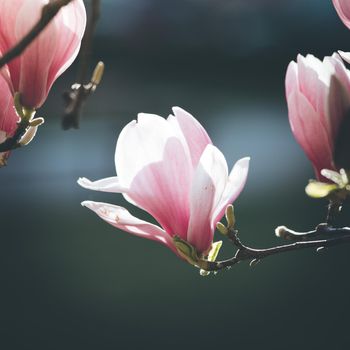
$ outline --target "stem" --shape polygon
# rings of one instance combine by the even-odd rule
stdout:
[[[232,266],[241,261],[250,260],[256,262],[271,255],[308,248],[324,248],[346,243],[350,243],[350,227],[338,228],[327,227],[323,233],[329,233],[334,237],[330,237],[320,240],[298,241],[290,244],[282,245],[264,249],[256,249],[243,245],[237,237],[238,232],[234,230],[230,230],[228,237],[237,248],[238,248],[234,257],[226,260],[214,262],[208,262],[207,271],[218,271]],[[315,234],[318,233],[317,229],[311,232]],[[337,238],[333,236],[339,235]]]
[[[88,21],[86,30],[82,41],[82,45],[80,55],[80,64],[76,82],[69,91],[64,93],[65,105],[65,112],[62,121],[62,125],[63,129],[75,128],[79,128],[79,121],[82,107],[85,101],[90,94],[95,91],[96,85],[90,83],[86,84],[88,80],[88,75],[89,59],[91,55],[93,39],[97,23],[100,16],[100,0],[92,0],[91,14]]]
[[[336,218],[336,217],[339,213],[341,211],[342,205],[339,201],[329,200],[328,208],[327,212],[326,223],[331,226],[334,222]]]

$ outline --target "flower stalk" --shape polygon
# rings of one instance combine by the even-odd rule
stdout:
[[[314,230],[307,232],[298,232],[291,230],[284,226],[276,227],[276,236],[289,240],[294,240],[294,243],[286,244],[263,249],[258,249],[249,247],[242,243],[239,237],[238,230],[231,226],[220,223],[217,226],[221,233],[222,225],[227,228],[227,233],[225,235],[231,242],[236,249],[235,255],[232,258],[220,261],[212,261],[207,263],[207,272],[213,272],[228,269],[242,261],[250,261],[250,266],[254,266],[263,259],[270,256],[286,252],[309,248],[314,248],[317,252],[325,248],[347,243],[350,243],[350,227],[335,228],[325,224],[318,225]],[[314,239],[319,237],[323,237],[320,239]],[[227,215],[227,211],[231,209],[226,210],[226,217]]]

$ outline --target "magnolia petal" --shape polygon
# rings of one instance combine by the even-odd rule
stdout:
[[[20,57],[20,68],[18,86],[14,88],[21,93],[21,101],[24,106],[34,108],[41,106],[47,95],[47,83],[50,66],[53,61],[56,48],[56,43],[59,39],[59,30],[57,21],[52,21],[38,37],[37,39],[33,41]],[[36,23],[40,17],[42,8],[47,2],[43,0],[32,2],[24,1],[18,10],[15,25],[15,32],[17,40],[20,40],[32,27]],[[11,65],[10,70],[12,75]]]
[[[170,235],[178,235],[183,238],[187,232],[189,213],[189,194],[192,181],[193,171],[189,153],[182,140],[178,130],[166,120],[156,115],[146,114],[138,114],[138,121],[131,122],[123,129],[118,139],[115,156],[116,168],[119,179],[121,185],[130,189],[124,197],[141,208],[149,212],[162,226]]]
[[[175,247],[170,236],[165,233],[160,227],[139,219],[130,214],[125,208],[106,203],[87,201],[81,202],[81,205],[93,211],[101,218],[108,223],[117,228],[137,236],[160,242],[168,247],[177,254]]]
[[[53,81],[70,65],[77,54],[82,36],[85,28],[86,18],[85,8],[82,0],[76,0],[63,7],[55,17],[42,32],[28,47],[21,56],[14,59],[8,64],[12,83],[14,90],[21,92],[21,101],[26,107],[33,108],[37,108],[41,106],[46,98]],[[6,52],[27,34],[40,17],[42,9],[48,2],[48,0],[38,0],[34,1],[18,0],[0,1],[0,11],[1,15],[0,24],[0,52]]]
[[[326,101],[328,111],[332,118],[331,129],[333,142],[335,147],[337,143],[337,139],[339,135],[339,131],[342,126],[342,123],[349,112],[350,108],[350,84],[347,86],[335,75],[331,77],[331,82],[328,97]],[[348,148],[344,151],[348,154]],[[346,135],[347,140],[349,135]]]
[[[0,20],[0,51],[2,54],[6,52],[12,48],[16,44],[18,40],[14,26],[17,21],[17,15],[24,1],[22,0],[14,0],[10,1],[0,1],[0,14],[1,12]],[[11,74],[11,82],[15,90],[18,91],[20,71],[20,56],[10,61],[7,65]]]
[[[0,130],[4,132],[9,136],[12,136],[15,131],[17,127],[17,123],[19,122],[19,118],[15,110],[14,106],[14,102],[13,98],[12,93],[5,79],[0,75],[0,92],[1,90],[0,99]]]
[[[339,50],[338,51],[338,52],[342,59],[348,63],[350,63],[350,52],[346,52]]]
[[[295,92],[290,93],[287,99],[290,125],[293,133],[297,141],[303,149],[310,160],[317,170],[316,175],[319,179],[321,169],[325,168],[334,169],[333,158],[333,145],[330,141],[329,134],[320,121],[319,116],[307,100],[303,94],[296,90]]]
[[[348,0],[333,0],[333,4],[339,16],[347,28],[348,27],[350,30],[350,4]]]
[[[53,61],[50,67],[47,84],[47,89],[50,89],[54,81],[73,63],[79,52],[86,25],[86,12],[83,0],[76,0],[71,2],[60,10],[59,16],[56,16],[54,20],[57,21],[60,33],[56,45],[56,49]]]
[[[331,76],[334,72],[334,69],[332,65],[321,61],[314,56],[309,54],[305,57],[299,54],[297,59],[298,67],[298,74],[299,90],[305,97],[318,115],[318,124],[322,124],[323,128],[327,131],[331,139],[331,127],[332,121],[327,108],[327,103],[326,103],[329,90]]]
[[[292,61],[291,61],[288,66],[285,81],[285,85],[286,95],[287,99],[289,95],[297,89],[299,84],[298,79],[298,66],[296,62]]]
[[[188,147],[192,162],[193,167],[196,168],[200,158],[205,149],[208,144],[212,144],[212,142],[206,131],[200,123],[189,113],[179,107],[173,107],[172,109],[175,116],[171,116],[167,119],[172,123],[176,123],[180,129],[184,137]]]
[[[228,175],[227,164],[225,159],[221,152],[213,145],[208,145],[202,155],[194,175],[190,198],[190,218],[187,236],[187,241],[197,248],[199,253],[205,252],[210,248],[213,237],[214,229],[211,224],[213,208],[215,208],[219,201],[226,186],[227,179]]]
[[[118,193],[122,193],[127,192],[128,189],[120,185],[120,183],[118,177],[110,177],[95,181],[91,181],[88,179],[83,177],[78,179],[78,184],[84,188],[97,191],[107,192]]]
[[[16,112],[14,107],[14,103],[12,93],[7,82],[0,73],[0,92],[1,90],[0,99],[0,143],[5,142],[7,138],[13,136],[17,128],[17,123],[19,122],[19,118]],[[6,164],[6,162],[10,154],[10,151],[0,153],[0,167]]]
[[[213,216],[212,227],[215,228],[217,222],[219,222],[223,216],[228,205],[234,202],[244,188],[247,178],[248,174],[250,158],[248,156],[237,161],[233,167],[229,176],[226,186],[219,203],[215,209]]]
[[[134,120],[125,126],[119,136],[117,143],[115,157],[116,170],[119,177],[120,181],[123,186],[129,187],[135,176],[139,173],[141,169],[150,164],[162,161],[164,154],[164,148],[170,138],[177,138],[178,134],[165,119],[159,116],[151,114],[139,113],[137,122]],[[189,160],[184,163],[189,164]]]
[[[184,149],[180,140],[175,138],[171,138],[164,147],[162,160],[145,166],[135,177],[129,188],[128,195],[137,205],[151,214],[171,236],[177,235],[185,239],[188,227],[189,213],[189,196],[191,185],[190,180],[192,176],[192,170]]]

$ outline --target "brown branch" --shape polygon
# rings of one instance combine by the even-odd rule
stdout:
[[[82,108],[85,101],[96,88],[97,83],[95,85],[92,78],[88,84],[88,75],[89,59],[91,55],[93,39],[97,23],[100,16],[100,0],[92,0],[91,9],[91,14],[88,20],[86,31],[83,38],[80,54],[80,63],[76,83],[72,85],[71,89],[69,91],[65,92],[63,96],[65,101],[65,112],[62,121],[62,125],[63,129],[78,128]]]
[[[208,262],[206,270],[209,271],[217,271],[229,268],[241,261],[250,260],[252,265],[269,256],[286,252],[309,248],[315,248],[318,250],[329,247],[346,243],[350,243],[350,227],[336,228],[327,226],[323,226],[322,233],[328,235],[328,237],[323,239],[317,240],[298,241],[294,243],[263,249],[257,249],[251,248],[242,244],[238,237],[238,232],[233,229],[229,229],[228,233],[228,237],[237,249],[235,256],[226,260],[214,262]],[[320,229],[316,227],[316,229],[307,233],[312,236],[320,234]]]
[[[72,0],[53,0],[43,7],[41,16],[37,23],[31,29],[16,45],[3,55],[0,59],[0,68],[1,68],[8,63],[13,59],[20,55],[32,42],[46,27],[50,22],[54,18],[61,8],[69,4]]]

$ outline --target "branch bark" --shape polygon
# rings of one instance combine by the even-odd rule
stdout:
[[[91,81],[88,83],[88,77],[89,59],[91,55],[93,39],[97,23],[100,16],[100,0],[92,0],[91,10],[91,14],[88,20],[86,31],[83,38],[80,56],[80,63],[76,82],[69,91],[65,92],[63,96],[65,101],[65,112],[62,121],[62,125],[63,129],[78,128],[82,108],[85,101],[96,88],[96,84]]]
[[[269,256],[291,251],[309,248],[316,248],[317,250],[329,247],[346,243],[350,243],[350,227],[336,228],[328,226],[319,225],[315,230],[304,233],[300,233],[287,229],[295,234],[294,239],[298,236],[299,238],[304,239],[306,234],[310,237],[314,237],[323,234],[328,236],[326,238],[317,240],[302,240],[289,244],[282,245],[264,249],[256,249],[243,245],[238,237],[238,231],[233,229],[229,229],[227,236],[237,249],[235,256],[226,260],[214,262],[208,262],[208,266],[207,271],[217,271],[229,268],[241,261],[251,260],[252,265]]]

